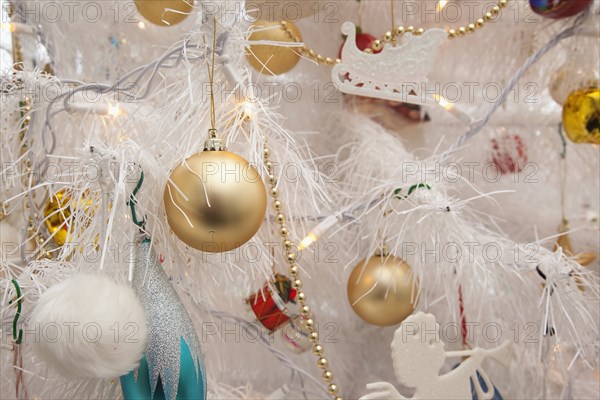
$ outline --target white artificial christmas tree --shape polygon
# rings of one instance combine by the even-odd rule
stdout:
[[[598,1],[453,0],[231,1],[157,0],[81,1],[2,0],[1,63],[2,72],[0,201],[2,338],[0,397],[80,399],[137,398],[281,399],[356,398],[369,395],[368,382],[390,382],[389,393],[409,398],[416,388],[396,385],[395,364],[416,362],[389,347],[408,331],[382,317],[408,310],[410,324],[424,311],[438,324],[434,341],[451,353],[466,356],[508,347],[511,357],[484,363],[470,382],[485,391],[477,398],[588,399],[599,397],[599,330],[600,174],[598,81],[600,18]],[[220,162],[206,163],[195,171],[186,160],[195,153],[218,151],[221,145],[259,171],[267,206],[245,192],[227,196],[233,180],[248,179],[247,170],[228,169]],[[235,237],[248,213],[257,213],[260,227],[250,240],[227,252],[203,251],[186,244],[175,224],[216,236],[224,226]],[[72,379],[100,368],[95,352],[110,357],[139,355],[141,339],[145,354],[130,375]],[[144,307],[147,326],[139,327],[139,303],[104,302],[100,288],[133,286]],[[50,308],[42,295],[54,285],[64,291]],[[438,375],[451,374],[461,359],[448,357]],[[184,183],[172,181],[172,171],[179,167],[191,171]],[[72,283],[101,274],[96,283],[73,287]],[[66,322],[53,311],[82,316]],[[54,347],[51,360],[35,351]],[[128,315],[136,315],[136,325],[122,325]],[[371,273],[364,259],[380,263]],[[109,336],[116,346],[101,347]],[[72,341],[68,334],[89,335]],[[352,290],[359,300],[348,301]]]

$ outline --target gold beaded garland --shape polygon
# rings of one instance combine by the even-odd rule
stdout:
[[[328,392],[332,395],[333,395],[337,394],[338,390],[338,389],[337,385],[333,384],[329,384],[328,388]]]
[[[318,63],[330,66],[334,65],[340,62],[340,59],[333,59],[322,55],[309,48],[304,44],[300,49],[300,53],[304,56]],[[287,37],[292,39],[296,42],[301,42],[302,40],[300,36],[295,34],[294,30],[290,27],[290,23],[286,21],[281,21],[280,24],[281,29],[286,33]]]
[[[31,98],[27,97],[19,103],[22,108],[21,115],[23,118],[20,126],[19,139],[22,144],[18,153],[22,159],[23,174],[21,176],[21,181],[24,187],[35,186],[36,182],[35,177],[32,173],[32,166],[28,151],[32,143],[31,139],[26,140],[28,130],[31,119]],[[53,257],[53,253],[46,250],[45,245],[46,241],[39,233],[36,222],[38,218],[38,214],[30,209],[30,202],[23,198],[23,210],[25,215],[27,215],[27,228],[26,233],[28,242],[35,247],[35,259],[39,259],[44,258],[49,259]],[[15,69],[22,69],[22,63],[23,61],[21,47],[17,37],[13,35],[13,59],[15,62]],[[30,196],[35,202],[36,192],[32,190]],[[0,209],[0,221],[6,215]]]
[[[280,192],[276,187],[276,179],[268,179],[270,187],[269,192],[273,200],[272,204],[274,209],[278,212],[276,217],[283,246],[286,251],[285,259],[289,266],[289,275],[293,278],[292,287],[297,290],[296,299],[300,305],[300,313],[305,319],[304,326],[308,332],[308,340],[313,343],[312,350],[313,354],[317,357],[317,366],[323,370],[322,377],[323,381],[328,384],[327,388],[328,392],[334,400],[341,400],[341,397],[337,396],[339,389],[338,385],[333,382],[333,373],[328,369],[329,361],[323,356],[324,348],[319,342],[319,336],[316,330],[316,323],[310,307],[306,304],[306,296],[302,289],[302,280],[298,278],[299,271],[299,267],[295,262],[297,255],[293,252],[294,244],[288,239],[289,229],[284,224],[286,219],[285,215],[282,211],[283,206],[278,197]],[[273,165],[270,159],[271,152],[265,139],[264,152],[263,150],[264,163],[270,175],[273,176]]]
[[[484,13],[482,17],[477,19],[474,23],[447,30],[448,38],[451,39],[464,36],[469,33],[473,33],[478,29],[483,27],[485,23],[491,21],[499,15],[502,8],[507,6],[508,0],[498,0],[495,6],[492,7],[490,12]],[[385,32],[380,39],[374,40],[371,47],[365,48],[363,51],[370,54],[381,51],[386,43],[395,43],[397,39],[406,33],[410,33],[414,35],[422,35],[426,29],[410,26],[406,27],[402,26],[396,26],[393,30]],[[342,61],[338,58],[334,59],[326,57],[303,45],[301,49],[301,54],[320,64],[331,66]],[[295,36],[293,31],[289,27],[290,22],[284,21],[280,22],[281,29],[285,31],[287,36],[298,42],[302,41],[299,36]]]

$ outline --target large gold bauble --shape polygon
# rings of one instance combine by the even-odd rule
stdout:
[[[89,192],[83,192],[79,200],[73,200],[71,191],[66,189],[62,189],[53,194],[46,202],[44,208],[44,221],[49,234],[57,245],[61,246],[68,242],[69,238],[73,231],[73,221],[72,214],[79,212],[83,213],[81,219],[82,226],[86,226],[94,214],[93,200],[88,197]]]
[[[241,246],[253,237],[262,224],[266,211],[267,198],[264,184],[257,170],[243,158],[233,153],[225,151],[204,151],[195,154],[187,159],[173,171],[164,191],[164,202],[169,225],[178,238],[188,245],[199,250],[212,253],[228,251]]]
[[[271,75],[280,75],[290,70],[297,64],[300,59],[300,47],[289,47],[278,45],[270,45],[254,44],[249,46],[247,57],[249,64],[256,70],[264,74]],[[280,22],[270,22],[262,20],[258,20],[253,25],[251,29],[259,29],[256,31],[252,32],[248,39],[251,41],[264,41],[287,42],[294,43],[294,40],[288,36],[285,30],[281,27]],[[297,26],[291,22],[286,22],[287,26],[292,33],[302,42],[302,38],[300,32]]]
[[[414,311],[414,306],[411,302],[412,289],[417,289],[413,282],[410,266],[400,258],[389,255],[375,255],[369,259],[361,261],[354,269],[350,275],[347,288],[349,301],[355,313],[362,319],[371,324],[381,326],[387,326],[399,324]]]
[[[183,21],[192,12],[193,6],[193,0],[134,0],[139,13],[147,20],[155,25],[164,26],[168,26],[175,25]]]
[[[564,130],[569,139],[576,143],[581,143],[600,144],[600,91],[597,87],[577,90],[571,93],[563,107],[562,121]]]

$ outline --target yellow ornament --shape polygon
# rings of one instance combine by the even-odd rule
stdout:
[[[51,196],[47,201],[44,208],[44,220],[49,233],[52,237],[54,241],[58,246],[62,246],[67,242],[72,231],[72,214],[76,212],[83,212],[86,218],[83,222],[86,224],[93,215],[93,203],[92,199],[88,198],[88,193],[84,192],[79,201],[73,201],[71,192],[66,189],[62,189]]]
[[[199,250],[212,253],[229,251],[242,245],[252,238],[260,227],[265,217],[267,197],[264,184],[257,170],[243,158],[233,153],[222,150],[205,150],[188,158],[172,172],[164,192],[164,202],[169,225],[178,238],[188,245]]]
[[[247,51],[247,58],[250,65],[256,70],[264,74],[271,75],[279,75],[289,71],[297,64],[300,59],[300,47],[290,47],[279,45],[257,44],[251,44]],[[263,41],[286,42],[292,43],[296,42],[302,42],[302,38],[298,27],[294,24],[288,21],[282,22],[271,22],[262,20],[258,20],[251,27],[253,31],[248,38],[249,41]],[[284,24],[285,28],[281,25]]]
[[[347,289],[349,301],[355,313],[362,319],[371,324],[381,326],[387,326],[399,324],[414,311],[414,305],[411,301],[413,289],[418,289],[413,280],[411,267],[405,262],[399,258],[388,254],[385,250],[381,253],[377,253],[372,257],[357,264],[349,278]]]
[[[600,90],[596,87],[577,90],[570,94],[563,107],[562,121],[564,130],[567,136],[572,141],[576,143],[583,143],[600,144]]]
[[[147,20],[155,25],[164,26],[168,26],[175,25],[181,22],[192,12],[193,6],[193,0],[134,0],[139,13]]]

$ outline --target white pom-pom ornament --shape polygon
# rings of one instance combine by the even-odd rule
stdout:
[[[144,310],[134,291],[129,285],[116,282],[107,276],[88,274],[78,274],[51,287],[41,296],[32,313],[29,326],[36,331],[35,340],[31,341],[36,355],[63,376],[70,379],[85,378],[109,378],[124,375],[136,367],[142,356],[147,336],[147,329]]]

